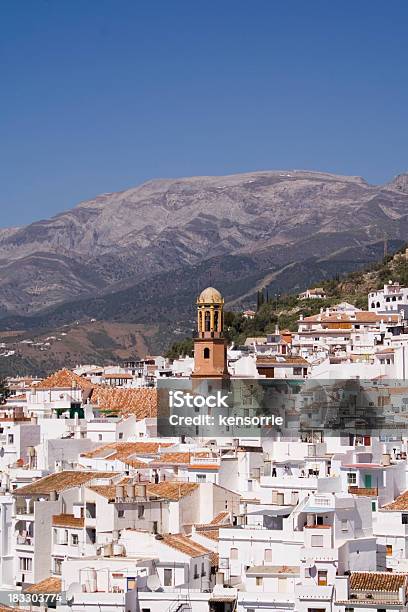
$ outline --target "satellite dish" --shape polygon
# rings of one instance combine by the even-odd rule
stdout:
[[[77,593],[81,593],[82,591],[82,585],[78,582],[73,582],[69,587],[66,592],[66,604],[71,607],[74,601],[74,595]]]
[[[161,587],[160,579],[159,578],[157,574],[152,574],[154,575],[150,575],[147,579],[147,586],[150,591],[158,591]]]

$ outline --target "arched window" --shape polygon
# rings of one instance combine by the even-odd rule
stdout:
[[[210,313],[207,309],[205,312],[205,331],[210,331]]]
[[[218,311],[215,311],[214,314],[214,329],[215,331],[219,331],[218,325],[219,315]]]
[[[203,353],[204,360],[205,359],[209,359],[210,357],[210,349],[207,347],[205,347]]]
[[[200,310],[198,314],[199,320],[199,331],[202,331],[202,313]]]
[[[371,305],[372,308],[375,308],[375,302],[372,302]]]
[[[380,308],[380,302],[377,302],[376,307],[379,308]]]

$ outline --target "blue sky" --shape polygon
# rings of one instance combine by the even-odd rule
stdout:
[[[303,168],[359,175],[379,184],[408,169],[408,3],[404,0],[312,0],[245,0],[85,0],[0,0],[0,204],[2,212],[0,226],[17,225],[50,216],[100,193],[125,189],[150,178],[229,173],[264,169]]]

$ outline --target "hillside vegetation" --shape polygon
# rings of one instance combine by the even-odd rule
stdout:
[[[320,313],[320,308],[324,309],[342,301],[346,301],[362,309],[368,309],[367,294],[372,291],[379,289],[390,280],[408,286],[408,261],[406,255],[406,245],[393,255],[387,256],[379,263],[368,267],[363,270],[349,273],[343,277],[337,276],[333,279],[315,283],[324,289],[327,299],[316,299],[298,300],[298,294],[276,294],[270,295],[266,289],[258,291],[256,315],[253,319],[246,319],[241,312],[225,311],[225,334],[229,341],[242,345],[248,337],[261,336],[274,332],[277,324],[281,330],[286,329],[293,331],[297,331],[297,322],[301,314],[305,317]],[[193,341],[188,338],[172,344],[166,355],[170,358],[193,353]]]

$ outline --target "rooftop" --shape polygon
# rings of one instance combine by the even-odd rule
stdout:
[[[396,498],[394,501],[387,504],[383,507],[382,506],[381,510],[390,511],[408,511],[408,490],[407,490]]]
[[[116,473],[112,472],[88,471],[61,471],[41,478],[27,485],[20,487],[13,491],[13,495],[34,495],[49,494],[53,491],[60,492],[73,487],[80,486],[95,479],[103,479],[115,477]]]
[[[33,584],[26,588],[24,592],[33,593],[60,593],[61,591],[62,583],[61,578],[51,576],[37,583]]]
[[[407,573],[375,572],[365,572],[351,572],[349,585],[351,591],[366,591],[389,592],[396,592],[405,585],[407,578]]]
[[[164,536],[160,541],[166,545],[179,551],[193,558],[205,555],[210,555],[211,561],[213,565],[218,565],[218,555],[194,541],[189,537],[182,534],[169,534]]]
[[[155,417],[157,416],[157,390],[152,388],[125,388],[105,386],[95,386],[92,393],[91,400],[92,404],[103,410],[115,412],[123,416],[128,416],[133,415],[138,420]]]
[[[82,377],[67,369],[61,369],[38,383],[33,385],[33,389],[37,390],[40,389],[48,389],[59,388],[70,389],[74,387],[78,387],[84,390],[91,389],[93,385],[90,381]]]

